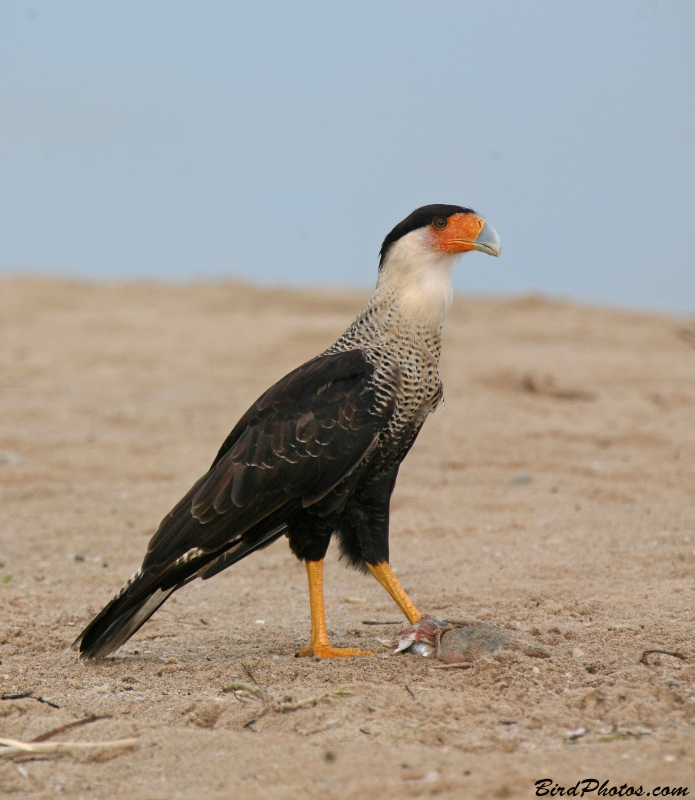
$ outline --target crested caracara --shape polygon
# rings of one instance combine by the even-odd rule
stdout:
[[[261,396],[235,425],[208,470],[163,520],[149,543],[142,566],[75,640],[83,658],[103,657],[121,647],[174,592],[197,577],[206,580],[285,534],[292,552],[307,564],[312,628],[311,641],[299,654],[323,657],[371,655],[361,649],[332,647],[328,642],[323,603],[323,560],[332,536],[337,536],[343,557],[356,568],[370,571],[391,596],[411,624],[421,617],[389,567],[389,505],[400,465],[429,415],[443,398],[439,369],[442,329],[452,299],[451,270],[459,255],[475,249],[498,257],[501,243],[495,231],[470,209],[451,205],[430,205],[415,210],[387,235],[381,247],[378,280],[372,297],[344,334],[328,350],[289,373]]]

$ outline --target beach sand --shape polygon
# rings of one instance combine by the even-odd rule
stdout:
[[[0,793],[22,797],[292,799],[297,798],[532,797],[541,778],[568,787],[588,778],[617,787],[695,787],[695,330],[693,321],[540,299],[456,299],[446,328],[442,366],[446,403],[428,422],[401,470],[392,505],[391,564],[420,610],[447,619],[484,621],[526,633],[551,650],[549,660],[511,652],[485,657],[468,669],[438,670],[429,658],[395,654],[379,640],[394,636],[397,622],[402,616],[373,578],[345,569],[332,547],[326,565],[326,609],[333,644],[373,649],[375,658],[316,661],[294,657],[310,635],[306,575],[283,539],[207,582],[197,581],[176,594],[120,652],[102,663],[80,663],[69,644],[137,568],[158,522],[208,467],[231,427],[262,391],[292,368],[326,348],[348,325],[367,297],[362,292],[263,290],[231,282],[174,286],[0,278],[0,685],[4,696],[30,691],[35,696],[0,701],[0,736],[26,741],[89,715],[109,715],[49,740],[95,742],[138,737],[138,749],[0,759]],[[223,689],[254,678],[272,700]],[[290,710],[278,707],[327,694],[328,698]]]

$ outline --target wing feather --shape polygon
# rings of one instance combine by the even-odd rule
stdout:
[[[278,516],[284,504],[289,512],[300,504],[306,507],[323,498],[349,477],[371,451],[389,420],[395,401],[385,410],[376,401],[372,366],[360,350],[320,356],[294,371],[265,392],[240,420],[221,448],[210,470],[163,521],[150,543],[143,567],[156,570],[163,569],[193,547],[206,552],[219,551],[227,542],[236,543],[248,530],[253,537],[264,535],[263,519]],[[243,549],[254,546],[250,540]]]
[[[114,651],[134,633],[173,592],[198,576],[206,579],[258,549],[266,546],[287,531],[288,519],[302,507],[319,517],[339,508],[358,487],[362,474],[369,468],[369,457],[389,421],[396,399],[384,405],[382,385],[377,400],[372,366],[360,350],[317,357],[293,372],[272,387],[247,411],[227,438],[209,470],[162,521],[151,541],[141,569],[76,639],[83,657],[100,657]],[[399,375],[389,384],[397,387]]]

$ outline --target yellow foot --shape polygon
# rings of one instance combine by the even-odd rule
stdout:
[[[374,656],[373,652],[354,648],[338,648],[327,645],[318,645],[316,646],[308,646],[300,649],[298,655],[302,657],[327,658],[341,658],[359,656]]]

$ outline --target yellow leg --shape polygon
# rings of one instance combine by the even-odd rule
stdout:
[[[367,566],[376,579],[388,592],[411,624],[414,624],[421,619],[421,615],[410,600],[398,581],[387,562],[385,561],[375,565],[367,564]]]
[[[330,646],[326,627],[323,590],[323,559],[316,561],[306,561],[309,589],[312,629],[311,646],[300,649],[299,656],[327,658],[358,656],[372,656],[373,652],[350,648],[335,648]]]

